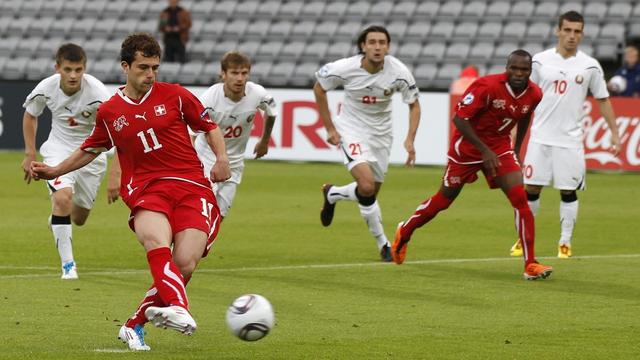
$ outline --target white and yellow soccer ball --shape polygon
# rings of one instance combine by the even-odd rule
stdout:
[[[272,306],[268,300],[261,295],[253,294],[247,294],[239,297],[228,307],[226,314],[226,322],[232,333],[241,339],[247,341],[256,341],[266,336],[274,326],[275,318]]]
[[[609,87],[610,90],[615,93],[621,93],[625,91],[627,86],[627,81],[625,77],[618,75],[616,75],[611,78],[608,83]]]

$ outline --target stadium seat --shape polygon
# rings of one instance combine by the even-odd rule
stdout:
[[[7,16],[11,15],[11,16],[20,14],[20,11],[23,4],[23,0],[2,0],[4,1],[0,1],[0,13]]]
[[[335,39],[343,40],[356,39],[363,27],[362,23],[359,21],[348,21],[338,26],[338,27],[334,35]]]
[[[177,81],[182,84],[190,84],[207,85],[211,84],[213,79],[217,75],[214,75],[213,71],[205,72],[205,66],[203,62],[193,61],[183,64],[180,68],[180,70],[177,76]]]
[[[397,41],[404,38],[406,30],[407,30],[407,22],[405,21],[394,21],[390,23],[386,26],[386,27],[391,37],[391,40],[392,44]]]
[[[250,18],[256,11],[260,2],[253,0],[247,0],[249,1],[244,1],[238,4],[235,8],[232,16],[237,17]]]
[[[109,35],[120,39],[124,39],[128,35],[134,32],[138,24],[138,20],[134,18],[127,18],[118,20],[112,31]]]
[[[295,0],[293,1],[287,1],[286,5],[281,6],[277,14],[281,19],[295,19],[300,13],[304,5],[304,0]]]
[[[216,60],[210,58],[214,46],[212,41],[208,40],[192,40],[187,43],[186,50],[189,61],[209,61]]]
[[[635,18],[640,17],[640,3],[637,3],[634,8],[632,14],[631,13],[632,18]]]
[[[621,43],[624,39],[625,33],[625,28],[623,24],[619,23],[606,23],[601,29],[599,35],[599,40],[614,40]]]
[[[460,23],[454,28],[453,37],[457,39],[464,39],[471,40],[475,38],[478,30],[478,26],[477,22],[466,21],[461,23]]]
[[[595,46],[595,52],[593,56],[600,61],[618,61],[618,48],[617,44],[611,43],[601,43]]]
[[[259,20],[251,21],[249,27],[248,25],[244,34],[244,38],[247,39],[259,40],[263,38],[268,32],[269,28],[271,24],[271,20],[263,19]]]
[[[158,33],[158,20],[154,18],[150,19],[139,22],[136,27],[135,31],[138,32],[145,32],[149,33],[153,35]],[[212,24],[208,24],[209,27]]]
[[[439,68],[433,81],[435,87],[442,90],[448,89],[452,81],[458,77],[462,67],[458,64],[445,64]]]
[[[570,11],[575,11],[582,14],[583,12],[583,7],[582,3],[573,1],[569,2],[566,2],[561,5],[560,5],[559,9],[558,14],[562,14],[567,12]]]
[[[534,2],[528,1],[519,1],[515,2],[511,8],[509,17],[511,20],[516,18],[521,19],[527,19],[533,14],[535,7]]]
[[[122,39],[113,39],[105,41],[103,46],[101,52],[99,56],[102,59],[108,59],[114,61],[120,59],[120,54]]]
[[[502,62],[504,63],[495,63],[488,67],[485,74],[487,75],[492,74],[497,74],[504,73],[506,70],[506,62]]]
[[[451,20],[456,19],[460,14],[462,10],[463,6],[463,2],[448,0],[443,3],[440,7],[438,13],[438,18],[443,19],[445,18]]]
[[[519,21],[514,21],[506,24],[503,28],[502,32],[501,39],[515,40],[519,40],[523,38],[528,27],[523,23]]]
[[[511,6],[510,2],[506,1],[493,1],[486,9],[484,17],[493,20],[502,19],[506,19],[510,11]]]
[[[0,34],[4,34],[9,26],[13,20],[13,16],[9,15],[6,14],[8,13],[2,13],[2,15],[0,17]]]
[[[197,19],[192,19],[192,25],[190,31],[189,41],[193,41],[201,39],[202,36],[202,32],[206,23],[206,21],[205,20]]]
[[[301,10],[300,15],[306,18],[316,20],[318,16],[324,12],[325,5],[325,1],[314,1],[307,4],[304,4]]]
[[[316,62],[325,57],[326,52],[329,45],[326,41],[318,41],[307,44],[305,47],[301,55],[303,61],[314,61]]]
[[[64,37],[69,35],[70,28],[75,20],[76,22],[75,18],[69,18],[56,19],[51,25],[49,31],[49,36],[60,36]]]
[[[54,65],[51,59],[47,58],[35,58],[28,62],[25,71],[26,79],[31,80],[38,81],[53,74],[54,72]]]
[[[356,18],[360,19],[362,18],[366,18],[369,12],[370,6],[370,1],[364,1],[360,0],[349,4],[346,11],[347,16]],[[376,7],[381,5],[385,3],[376,3],[375,7]]]
[[[219,61],[224,54],[229,51],[237,50],[238,43],[236,39],[226,40],[214,43],[212,51],[210,56],[212,61]]]
[[[37,20],[32,17],[21,17],[19,18],[15,18],[10,22],[3,35],[8,36],[15,36],[20,37],[24,35],[30,24]]]
[[[222,34],[225,39],[237,39],[241,38],[244,34],[249,24],[249,21],[245,19],[235,19],[228,23],[225,27]]]
[[[123,15],[128,18],[134,18],[140,20],[147,17],[148,13],[147,10],[149,6],[149,1],[140,0],[138,1],[132,1],[128,2]],[[157,14],[149,15],[156,20],[160,13],[155,13]]]
[[[116,19],[112,18],[107,18],[96,22],[92,32],[92,36],[108,38],[112,34],[113,30],[116,26]],[[56,25],[55,21],[52,28]]]
[[[558,13],[559,6],[557,2],[546,1],[538,4],[537,5],[534,12],[534,16],[541,21],[547,21],[555,19]]]
[[[329,46],[325,55],[325,62],[333,61],[341,58],[351,56],[355,54],[355,45],[348,41],[338,41],[340,42],[333,43]]]
[[[49,34],[49,29],[54,20],[54,17],[45,17],[31,23],[27,31],[30,36],[38,36],[43,37]],[[4,30],[0,29],[1,32],[4,32]],[[0,23],[4,20],[0,19]]]
[[[409,25],[405,34],[405,40],[421,40],[425,39],[431,30],[431,26],[430,22],[426,21],[415,21]]]
[[[525,50],[531,54],[532,56],[544,50],[544,48],[542,44],[537,42],[530,42],[522,45],[521,48]]]
[[[40,15],[41,9],[43,5],[44,0],[35,0],[31,1],[24,1],[19,8],[19,14],[22,16],[28,16],[35,17],[36,15]],[[5,9],[3,5],[0,10],[4,14],[9,14],[11,10]]]
[[[489,60],[493,54],[494,46],[492,42],[476,42],[471,48],[469,52],[468,59],[474,62],[485,62]]]
[[[437,71],[437,66],[433,64],[429,63],[420,63],[414,70],[414,75],[419,84],[421,80],[425,80],[430,81],[435,78]]]
[[[634,24],[630,24],[628,34],[630,38],[639,38],[640,36],[640,23],[636,23]]]
[[[210,21],[212,18],[217,20],[221,20],[227,17],[231,17],[235,9],[238,4],[238,1],[232,0],[228,0],[219,2],[209,1],[202,1],[195,4],[192,10],[192,13],[196,11],[202,13],[205,18]],[[211,4],[215,4],[212,10],[210,6]]]
[[[330,19],[338,20],[345,14],[347,9],[348,3],[346,2],[336,1],[338,2],[331,2],[327,3],[327,5],[324,9],[323,17]]]
[[[262,42],[260,46],[256,55],[256,59],[262,61],[268,61],[266,60],[272,61],[278,57],[281,50],[283,46],[282,40],[273,40],[266,42]]]
[[[252,40],[246,40],[240,43],[239,43],[237,47],[239,51],[245,54],[251,58],[255,56],[256,55],[261,44],[261,42],[260,41]]]
[[[452,21],[439,21],[431,28],[430,38],[435,38],[447,40],[451,38],[452,36],[455,25]]]
[[[619,19],[624,20],[628,19],[633,10],[631,4],[627,3],[612,3],[609,7],[607,15],[607,18],[611,20]]]
[[[48,0],[44,2],[43,2],[42,6],[40,10],[40,16],[56,16],[61,12],[64,2],[63,0]]]
[[[158,71],[158,81],[165,82],[170,82],[172,83],[177,81],[177,76],[179,72],[181,67],[181,63],[164,62],[160,71]]]
[[[314,29],[314,34],[313,32],[314,39],[323,40],[328,40],[333,37],[338,27],[338,22],[333,20],[324,20],[316,25]]]
[[[383,20],[387,20],[391,15],[394,8],[394,4],[393,1],[381,1],[379,2],[375,2],[373,6],[369,9],[369,17],[367,17],[368,20],[377,21]],[[364,16],[361,17],[364,18]]]
[[[596,23],[586,23],[583,30],[584,36],[583,38],[583,42],[588,41],[586,42],[596,41],[598,40],[600,31],[600,26]]]
[[[593,45],[589,44],[581,44],[579,48],[579,50],[590,56],[594,56],[594,50]]]
[[[274,64],[270,70],[269,76],[264,80],[262,85],[283,86],[287,84],[289,77],[293,72],[295,68],[295,63],[289,61],[285,61]]]
[[[259,62],[252,64],[250,76],[250,80],[256,83],[262,84],[264,79],[267,78],[272,65],[271,61],[265,61],[263,62]]]
[[[445,53],[445,57],[447,62],[453,62],[460,63],[465,62],[469,53],[470,47],[468,42],[461,42],[459,43],[453,43],[448,46]]]
[[[477,22],[477,19],[482,18],[487,7],[486,2],[482,1],[472,1],[467,4],[463,6],[461,11],[460,16],[466,19],[473,20]]]
[[[588,25],[592,21],[598,21],[604,18],[607,12],[607,5],[603,2],[589,2],[585,5],[583,15]]]
[[[446,49],[446,45],[442,42],[431,42],[424,46],[421,51],[420,59],[426,61],[440,61],[443,59]]]
[[[417,21],[433,21],[437,14],[440,4],[438,1],[427,1],[419,3],[417,7],[414,14],[413,13],[413,18]]]
[[[211,21],[203,20],[203,26],[200,31],[199,35],[199,39],[207,41],[211,41],[218,38],[224,31],[226,27],[226,23],[225,19],[220,19],[215,21]]]
[[[500,22],[487,22],[482,24],[479,28],[477,33],[477,37],[481,39],[494,40],[498,39],[502,31],[502,26]]]
[[[495,48],[493,57],[494,61],[492,62],[497,63],[506,64],[507,58],[510,53],[520,48],[517,43],[511,42],[504,42],[499,45]]]
[[[306,39],[311,36],[316,26],[315,20],[304,20],[294,24],[291,29],[290,36],[294,39]]]
[[[293,23],[287,20],[282,20],[277,22],[276,22],[271,25],[268,32],[269,38],[274,39],[272,38],[281,39],[286,39],[289,35],[293,27]]]
[[[25,77],[26,65],[32,60],[27,57],[16,57],[18,58],[13,58],[6,62],[3,71],[3,75],[5,79],[14,80],[21,79]],[[0,56],[2,56],[2,53],[0,53]]]
[[[1,73],[2,75],[4,66],[9,59],[8,57],[4,57],[0,56],[0,75]]]
[[[527,29],[526,37],[528,41],[533,39],[538,40],[543,40],[547,39],[550,35],[552,30],[552,25],[548,22],[536,22],[529,25]]]
[[[395,5],[392,4],[390,16],[393,19],[397,21],[400,20],[406,23],[407,19],[412,17],[416,9],[417,5],[415,1],[403,1]]]
[[[111,0],[113,1],[108,1],[101,15],[105,18],[113,18],[117,19],[123,14],[126,8],[127,4],[127,0]]]
[[[60,37],[53,37],[46,40],[48,41],[43,41],[39,44],[34,56],[39,57],[47,57],[53,59],[55,55],[57,48],[64,43],[64,39]],[[4,42],[0,42],[0,50],[3,43]],[[1,50],[0,52],[0,56],[2,56]]]
[[[36,50],[39,44],[39,43],[44,40],[40,37],[31,37],[27,38],[23,38],[18,41],[14,50],[13,55],[20,57],[32,57]]]
[[[288,84],[299,87],[305,87],[310,88],[314,84],[315,80],[315,73],[319,67],[317,62],[309,62],[302,63],[297,65],[293,71],[293,74],[289,80]]]
[[[90,40],[92,41],[87,41],[83,47],[86,53],[88,60],[93,61],[98,58],[102,51],[103,46],[106,41],[104,38],[96,38]]]
[[[305,48],[306,42],[302,41],[295,41],[284,44],[282,49],[280,53],[280,59],[287,59],[287,62],[292,61],[296,61],[300,56]]]
[[[399,46],[394,54],[394,56],[398,58],[406,64],[411,63],[417,60],[420,55],[422,48],[422,43],[418,42],[405,41]]]
[[[93,18],[85,18],[73,21],[67,35],[74,36],[87,36],[92,34],[93,29],[94,25],[98,22]]]

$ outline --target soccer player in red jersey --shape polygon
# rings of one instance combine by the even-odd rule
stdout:
[[[231,176],[222,134],[196,97],[179,85],[156,82],[161,50],[156,40],[150,34],[132,34],[124,40],[121,50],[121,65],[127,76],[126,85],[117,90],[116,94],[99,107],[95,127],[92,133],[77,150],[57,166],[51,167],[39,162],[31,162],[31,172],[34,179],[51,179],[84,166],[101,153],[115,146],[122,170],[120,195],[131,211],[129,224],[147,253],[147,257],[153,280],[153,284],[135,313],[120,329],[119,337],[133,350],[150,350],[145,343],[143,326],[148,321],[159,327],[168,327],[189,335],[196,330],[196,324],[189,312],[188,300],[185,287],[201,258],[206,255],[216,236],[221,217],[209,180],[204,176],[203,167],[191,143],[187,126],[196,132],[205,133],[207,141],[218,159],[210,174],[212,181],[224,181]]]
[[[509,55],[505,73],[481,77],[468,88],[459,104],[454,119],[455,128],[448,153],[448,162],[440,189],[436,194],[419,205],[415,213],[404,222],[399,223],[392,248],[393,261],[401,265],[404,261],[408,243],[414,231],[434,218],[439,212],[448,208],[462,190],[464,184],[473,182],[478,179],[477,172],[482,171],[488,182],[490,188],[500,188],[506,195],[515,211],[515,223],[518,234],[523,241],[525,266],[524,278],[529,280],[544,279],[552,273],[552,268],[538,263],[534,255],[534,217],[528,205],[518,155],[534,109],[542,99],[542,93],[539,87],[529,80],[532,68],[531,55],[523,50],[516,50]],[[517,124],[517,131],[514,150],[511,144],[510,132]]]

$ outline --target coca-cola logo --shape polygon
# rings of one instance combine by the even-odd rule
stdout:
[[[585,137],[584,139],[585,153],[586,160],[591,160],[596,161],[601,165],[611,168],[611,164],[617,167],[640,167],[640,117],[626,114],[629,112],[622,111],[623,115],[617,116],[616,121],[620,138],[621,151],[618,157],[614,156],[611,150],[612,143],[611,139],[612,135],[605,119],[598,114],[596,119],[592,119],[592,102],[586,101],[584,106],[585,114],[583,121]]]

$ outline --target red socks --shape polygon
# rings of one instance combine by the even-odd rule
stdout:
[[[188,300],[186,294],[184,279],[180,271],[173,261],[170,248],[166,247],[151,250],[147,253],[147,257],[152,276],[154,280],[154,286],[157,290],[157,294],[163,303],[168,306],[173,305],[180,306],[188,310]]]
[[[453,201],[447,198],[438,191],[434,196],[419,205],[414,214],[406,221],[401,229],[402,238],[410,238],[414,231],[428,222],[435,217],[437,213],[448,208]]]
[[[535,262],[534,246],[535,236],[535,230],[534,217],[528,205],[526,193],[522,185],[512,187],[507,193],[507,196],[514,209],[515,217],[515,224],[518,235],[522,242],[523,246],[523,254],[525,261],[525,266],[532,262]]]

